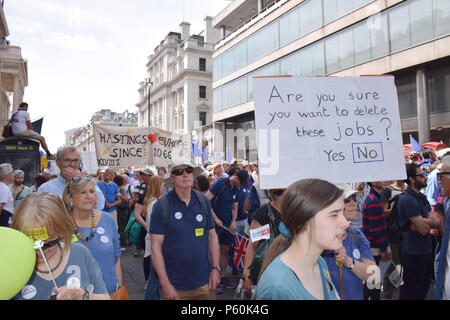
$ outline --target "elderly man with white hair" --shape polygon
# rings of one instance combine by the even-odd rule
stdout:
[[[25,174],[23,170],[15,170],[14,173],[14,177],[13,181],[9,186],[10,193],[17,196],[13,196],[14,200],[14,210],[16,210],[21,201],[28,195],[32,192],[31,188],[25,185],[24,186],[24,182]]]
[[[14,175],[13,168],[11,164],[7,163],[2,163],[0,166],[0,227],[8,227],[11,222],[11,217],[14,212],[14,205],[13,196],[10,191],[8,185],[13,181]],[[14,196],[17,196],[16,193]]]

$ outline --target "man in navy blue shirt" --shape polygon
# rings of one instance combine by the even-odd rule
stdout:
[[[234,236],[232,233],[236,231],[236,222],[238,214],[238,199],[239,187],[247,185],[248,177],[249,177],[248,172],[245,170],[232,171],[233,169],[229,172],[229,178],[222,178],[216,181],[207,193],[206,195],[211,202],[213,210],[214,220],[217,226],[216,231],[218,235],[220,248],[221,285],[228,288],[233,288],[234,284],[226,278],[226,270],[230,249],[230,247],[234,241]],[[222,227],[224,227],[230,230],[227,230]]]
[[[214,292],[220,280],[219,253],[219,246],[210,204],[205,195],[192,191],[194,168],[188,163],[179,161],[169,164],[170,181],[174,185],[174,189],[157,201],[153,208],[150,223],[151,250],[152,262],[160,282],[164,298],[168,300],[180,299],[185,300],[212,300],[216,298]],[[167,212],[163,212],[163,201],[168,203]],[[207,205],[207,213],[204,209],[202,203]]]
[[[433,258],[432,245],[430,231],[433,228],[438,228],[440,224],[440,220],[432,209],[425,195],[420,192],[421,188],[427,187],[427,177],[421,166],[415,163],[410,163],[406,165],[408,189],[399,197],[398,204],[399,224],[403,230],[401,246],[401,262],[404,269],[403,279],[404,283],[400,291],[400,300],[424,300],[428,291],[433,271]]]

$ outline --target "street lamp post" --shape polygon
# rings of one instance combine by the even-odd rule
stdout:
[[[151,120],[150,111],[150,89],[153,84],[153,82],[149,79],[151,78],[146,78],[146,82],[145,83],[148,90],[148,126],[150,126],[150,118]]]

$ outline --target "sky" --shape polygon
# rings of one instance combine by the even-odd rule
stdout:
[[[190,33],[197,34],[204,29],[204,17],[217,15],[230,2],[225,0],[132,0],[125,1],[112,0],[5,0],[4,10],[10,34],[7,38],[11,45],[21,47],[22,57],[28,64],[28,85],[25,89],[24,101],[28,103],[31,121],[44,116],[42,132],[52,153],[65,143],[64,131],[87,125],[95,112],[104,109],[110,109],[115,112],[137,112],[139,82],[147,78],[146,65],[148,57],[170,31],[180,32],[179,26],[183,19],[191,24]]]

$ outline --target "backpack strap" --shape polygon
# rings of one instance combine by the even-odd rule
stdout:
[[[163,222],[166,227],[168,223],[169,211],[169,206],[168,195],[161,196],[163,197],[158,198],[158,202],[159,202],[161,207],[163,218]]]
[[[224,184],[220,192],[216,195],[214,197],[211,202],[212,207],[214,207],[218,199],[223,193],[225,190],[227,185],[227,181],[226,178],[220,178],[224,183]]]

